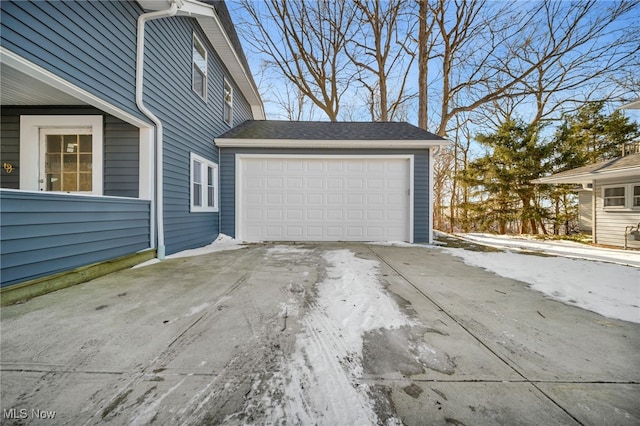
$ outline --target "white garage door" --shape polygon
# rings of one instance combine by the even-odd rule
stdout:
[[[311,157],[238,155],[236,204],[237,237],[246,241],[410,241],[410,233],[412,188],[410,182],[411,158],[407,156],[379,157]]]

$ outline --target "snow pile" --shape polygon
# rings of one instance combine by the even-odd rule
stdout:
[[[270,385],[272,395],[279,395],[278,389],[284,388],[282,401],[266,401],[271,411],[268,415],[274,424],[319,424],[326,425],[377,424],[378,420],[368,393],[369,385],[358,382],[362,372],[363,333],[374,329],[399,327],[412,324],[395,303],[384,291],[377,279],[378,262],[361,259],[348,250],[338,250],[325,253],[324,258],[330,265],[327,269],[327,278],[319,284],[317,300],[303,319],[303,329],[296,342],[296,349],[292,356],[272,379]]]
[[[210,244],[206,246],[194,249],[185,250],[165,257],[166,259],[170,259],[188,257],[203,255],[215,252],[240,249],[246,246],[242,242],[224,234],[219,234],[219,237]],[[134,266],[133,268],[137,268],[159,263],[159,259],[156,258]]]
[[[485,234],[479,233],[470,233],[468,234],[455,234],[459,237],[470,241],[503,249],[512,249],[539,252],[556,255],[616,263],[632,266],[640,267],[640,252],[617,249],[611,249],[592,246],[572,241],[558,240],[538,240],[521,236],[517,237],[513,236]]]
[[[559,257],[545,257],[508,252],[479,252],[451,248],[443,250],[463,259],[466,264],[484,268],[505,277],[528,283],[534,289],[544,293],[557,300],[595,312],[607,317],[640,323],[640,269],[627,266]]]

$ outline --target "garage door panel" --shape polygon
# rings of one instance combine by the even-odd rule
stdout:
[[[312,157],[288,158],[241,157],[238,169],[239,195],[238,236],[249,241],[274,240],[346,240],[361,241],[384,240],[409,240],[409,160],[405,158]]]

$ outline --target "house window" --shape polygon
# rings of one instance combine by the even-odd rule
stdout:
[[[233,115],[233,89],[226,79],[224,81],[224,120],[227,124],[232,125]]]
[[[218,212],[218,165],[195,154],[191,154],[191,212]]]
[[[41,140],[40,145],[41,153],[40,157],[41,161],[40,170],[41,190],[46,191],[81,192],[92,192],[92,139],[91,128],[77,129],[54,129],[41,129],[40,134]]]
[[[603,205],[605,210],[619,210],[640,209],[640,184],[636,183],[631,184],[622,184],[603,187]]]
[[[75,192],[102,195],[103,181],[103,116],[35,116],[25,115],[20,117],[20,162],[21,166],[20,189],[36,191]]]
[[[193,56],[192,61],[193,65],[192,88],[202,99],[206,101],[207,87],[207,52],[203,45],[195,35],[193,37]]]
[[[604,188],[604,207],[625,207],[625,186],[619,186],[615,187]]]

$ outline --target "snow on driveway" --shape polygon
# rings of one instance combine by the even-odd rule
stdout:
[[[379,424],[369,392],[370,386],[359,381],[362,371],[363,334],[369,331],[379,329],[391,329],[412,324],[382,287],[377,278],[379,264],[375,261],[358,258],[350,250],[334,250],[322,254],[327,263],[326,278],[317,285],[317,297],[302,320],[302,333],[297,336],[295,351],[289,359],[283,361],[280,371],[271,378],[266,394],[263,399],[270,408],[266,416],[270,424],[302,424],[335,425]],[[399,419],[388,419],[386,425],[401,424]]]
[[[555,241],[551,242],[534,241],[500,236],[491,236],[475,234],[464,234],[464,238],[496,247],[535,251],[560,255],[559,257],[540,256],[513,251],[499,252],[480,252],[454,248],[444,248],[446,252],[462,258],[466,264],[483,268],[505,277],[528,283],[534,289],[562,302],[595,312],[607,317],[640,323],[640,254],[615,250],[594,248],[580,244]],[[600,260],[611,262],[616,260],[620,263],[637,266],[626,266],[622,264],[604,263]]]

